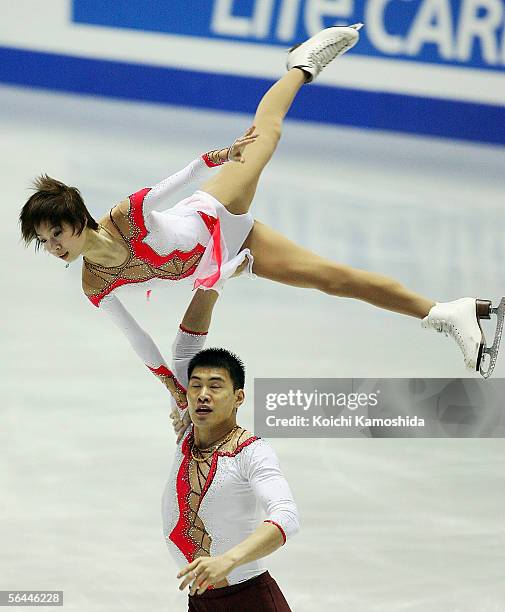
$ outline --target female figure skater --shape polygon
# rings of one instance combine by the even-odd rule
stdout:
[[[328,63],[354,46],[358,40],[360,25],[328,28],[288,52],[287,74],[271,87],[261,100],[254,117],[254,126],[228,148],[207,153],[152,188],[139,191],[117,205],[98,224],[87,210],[78,191],[46,176],[36,180],[37,191],[27,201],[20,214],[21,232],[26,245],[35,240],[54,256],[68,263],[83,257],[82,287],[92,304],[106,312],[125,333],[137,354],[174,396],[179,405],[185,405],[184,393],[152,339],[137,323],[122,304],[120,296],[138,287],[149,290],[156,282],[192,279],[195,288],[219,290],[223,283],[239,269],[245,268],[264,278],[299,287],[315,288],[331,295],[359,299],[379,307],[421,319],[424,327],[431,327],[451,335],[459,345],[469,368],[478,369],[485,347],[479,319],[499,312],[488,302],[468,297],[441,305],[410,291],[392,279],[327,260],[293,243],[276,231],[253,219],[249,211],[261,173],[274,152],[280,137],[284,118],[300,88],[315,78]],[[191,180],[204,179],[209,167],[229,162],[190,197],[169,208],[171,197]],[[502,321],[505,304],[502,300]]]

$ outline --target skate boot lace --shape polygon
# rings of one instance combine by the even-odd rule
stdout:
[[[466,364],[469,365],[469,358],[467,354],[466,349],[463,338],[461,335],[459,330],[454,323],[446,321],[442,319],[438,319],[431,322],[431,326],[439,333],[444,333],[446,337],[451,337],[455,340],[463,354],[464,358]]]
[[[317,46],[309,53],[308,58],[309,62],[312,62],[318,69],[320,71],[324,68],[335,58],[338,53],[347,49],[352,44],[352,40],[345,38],[335,42],[325,42],[321,43]]]

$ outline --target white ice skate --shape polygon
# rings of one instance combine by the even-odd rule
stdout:
[[[313,81],[319,74],[332,60],[341,55],[353,47],[359,41],[359,35],[358,31],[364,26],[361,22],[350,26],[337,26],[326,28],[303,43],[296,45],[289,50],[287,60],[287,69],[289,70],[296,67],[304,70],[307,75],[307,82]]]
[[[488,378],[492,373],[496,364],[504,324],[505,310],[505,297],[497,307],[493,307],[490,301],[471,298],[463,298],[450,302],[436,304],[422,321],[423,328],[432,328],[454,338],[463,353],[467,368],[480,372],[484,378]],[[497,315],[497,322],[494,341],[491,347],[486,346],[485,339],[480,323],[480,319],[490,319],[492,314]],[[489,364],[484,364],[485,357],[489,357]]]

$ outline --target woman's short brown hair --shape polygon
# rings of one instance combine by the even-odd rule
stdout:
[[[27,201],[23,207],[19,217],[22,237],[27,247],[34,240],[36,240],[35,250],[39,250],[40,242],[37,237],[36,227],[45,222],[53,226],[60,225],[65,222],[73,228],[74,233],[80,235],[86,226],[97,231],[99,226],[90,214],[86,207],[78,189],[74,187],[70,187],[44,174],[34,179],[33,186],[36,191]]]

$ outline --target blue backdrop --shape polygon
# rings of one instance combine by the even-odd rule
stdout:
[[[131,60],[110,58],[106,44],[90,58],[70,50],[92,48],[93,34],[102,27],[166,33],[202,38],[252,42],[258,45],[281,45],[286,48],[330,24],[364,21],[360,42],[352,51],[353,55],[373,57],[383,67],[406,67],[400,79],[391,84],[385,76],[375,91],[366,90],[367,74],[375,69],[371,62],[361,62],[365,74],[353,88],[315,84],[303,89],[289,115],[298,119],[437,136],[505,145],[505,84],[500,86],[505,60],[505,0],[136,0],[68,0],[59,9],[63,22],[54,19],[54,29],[44,40],[44,51],[30,47],[30,35],[21,30],[12,46],[0,46],[0,82],[62,91],[229,111],[252,113],[262,94],[273,81],[247,76],[236,69],[227,74],[212,72],[207,56],[200,70],[182,68],[175,60],[166,66],[144,64]],[[408,93],[413,83],[408,66],[423,65],[423,91],[434,93],[424,96]],[[236,44],[237,53],[250,67],[254,62],[254,51]],[[67,52],[48,51],[61,32]],[[437,88],[447,74],[451,77],[446,100]],[[461,77],[468,77],[470,83],[478,83],[470,92]],[[76,24],[89,26],[86,38]],[[175,49],[178,41],[174,37],[169,45]],[[492,78],[494,90],[485,89]]]
[[[198,0],[194,1],[114,0],[73,0],[73,19],[77,22],[121,28],[128,28],[210,38],[232,39],[265,44],[290,45],[305,39],[319,29],[339,22],[344,23],[365,22],[366,27],[361,33],[360,43],[352,53],[357,54],[492,70],[505,70],[504,3],[500,0],[345,0],[331,2],[316,0]]]

